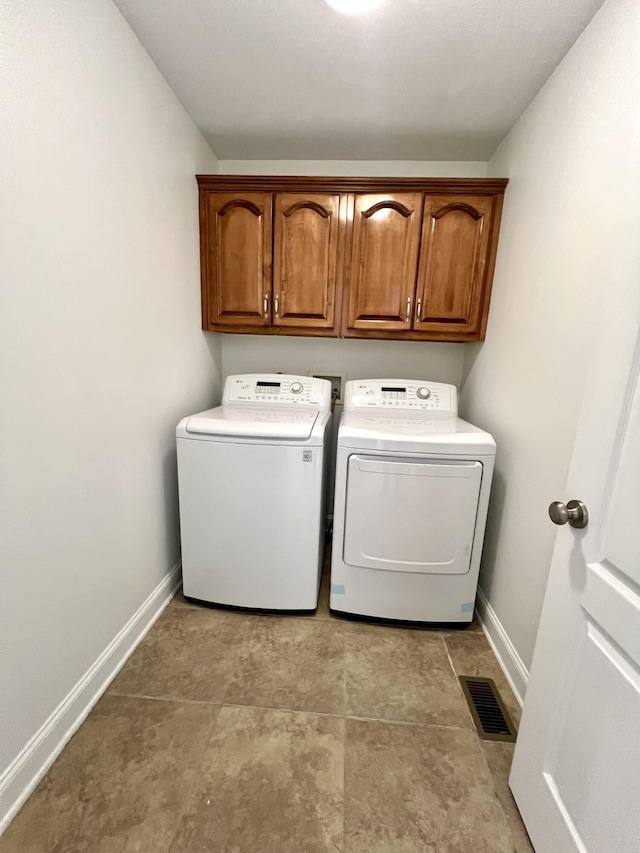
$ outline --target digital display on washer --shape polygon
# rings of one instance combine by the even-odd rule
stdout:
[[[262,391],[272,393],[281,391],[281,382],[257,381],[256,384],[256,391]]]
[[[387,392],[406,393],[406,387],[382,387],[381,390],[383,392]]]

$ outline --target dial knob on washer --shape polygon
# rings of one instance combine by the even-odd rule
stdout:
[[[298,382],[293,382],[290,388],[290,389],[292,393],[297,394],[301,393],[303,391],[303,387],[302,383]]]
[[[430,394],[430,390],[428,388],[424,387],[419,387],[421,388],[418,388],[416,393],[417,393],[418,398],[425,400],[429,398]]]

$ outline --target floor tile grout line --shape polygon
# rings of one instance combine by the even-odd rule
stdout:
[[[241,709],[250,709],[272,711],[287,713],[295,713],[310,714],[316,716],[338,719],[346,719],[346,715],[342,714],[305,709],[286,708],[266,705],[257,705],[227,702],[223,702],[222,707],[236,708]]]
[[[222,702],[219,707],[242,708],[273,711],[281,711],[285,713],[300,713],[332,718],[368,722],[380,723],[405,726],[439,728],[451,729],[465,731],[472,731],[472,729],[459,726],[453,726],[444,724],[428,723],[417,721],[411,721],[391,719],[380,717],[371,717],[345,713],[341,714],[306,709],[294,708],[288,708],[266,705],[247,704],[227,702]]]
[[[330,718],[413,727],[447,729],[458,731],[474,731],[467,727],[416,721],[399,720],[380,717],[371,717],[352,714],[341,714],[308,709],[279,707],[275,706],[247,704],[208,700],[181,699],[170,697],[156,697],[143,694],[122,693],[113,691],[109,695],[121,698],[143,699],[152,701],[209,706],[220,708],[226,707],[273,711],[287,713],[299,713]]]
[[[442,639],[444,646],[454,677],[457,687],[459,695],[463,698],[467,715],[469,719],[472,723],[474,728],[473,729],[479,740],[479,738],[473,717],[466,701],[460,680],[449,649],[448,645],[446,641],[446,637],[442,634]]]
[[[452,659],[445,636],[441,634],[441,636],[445,651],[453,673],[457,681],[458,677],[458,674]]]
[[[497,677],[491,671],[487,670],[484,675],[492,678],[501,697],[505,701],[505,697],[511,696],[517,709],[518,703],[512,689],[501,670],[495,655],[489,646],[485,638],[485,651],[489,652],[490,657],[498,670]],[[459,684],[459,675],[457,672],[450,653],[446,635],[443,635],[443,639],[449,660],[457,680]],[[505,703],[513,724],[518,731],[520,723],[517,715],[511,710],[510,703]],[[464,632],[471,636],[483,636],[483,632]],[[482,673],[475,673],[482,675]]]
[[[123,692],[115,690],[111,690],[103,696],[114,696],[120,698],[124,698],[141,699],[160,702],[165,702],[177,704],[182,704],[201,705],[215,707],[222,707],[223,703],[219,701],[209,700],[196,700],[185,698],[181,698],[161,696],[152,696],[147,694],[137,693]]]
[[[433,723],[417,722],[413,721],[391,720],[381,718],[357,716],[353,715],[346,715],[345,719],[354,721],[380,723],[392,725],[420,728],[430,728],[443,729],[455,731],[461,731],[472,732],[473,730],[467,727]]]

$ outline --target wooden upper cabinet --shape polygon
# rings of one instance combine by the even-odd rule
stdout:
[[[506,179],[383,178],[199,175],[203,329],[250,334],[331,336],[404,340],[481,341],[485,335]]]
[[[269,326],[271,320],[271,212],[272,194],[268,192],[245,192],[241,193],[207,192],[201,196],[205,224],[203,255],[203,327],[235,325],[257,327]]]
[[[412,309],[419,249],[422,203],[422,193],[356,194],[353,201],[353,215],[347,319],[348,330],[400,331],[411,328]]]
[[[490,246],[496,200],[496,196],[442,194],[425,196],[419,271],[416,295],[416,306],[413,328],[424,333],[480,334],[484,307],[488,308],[487,277],[487,265],[490,260]]]
[[[335,324],[335,309],[339,272],[339,242],[340,194],[276,193],[274,204],[273,289],[273,325],[277,327],[291,327],[325,329],[333,329]]]

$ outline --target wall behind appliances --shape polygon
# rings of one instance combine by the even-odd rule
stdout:
[[[628,214],[616,191],[623,182],[632,147],[639,145],[638,118],[640,107],[640,6],[633,0],[607,0],[490,161],[489,174],[509,176],[486,342],[467,349],[462,399],[462,415],[493,432],[498,443],[497,465],[480,584],[494,615],[494,629],[503,628],[502,644],[505,660],[523,690],[531,660],[556,530],[546,515],[549,502],[577,497],[564,492],[593,334],[600,310],[606,310],[606,289],[617,286],[608,273],[608,260],[616,251],[617,230]]]
[[[460,385],[465,345],[448,343],[431,343],[275,336],[221,335],[223,372],[225,376],[237,373],[270,372],[276,367],[287,372],[305,375],[308,371],[347,372],[347,380],[361,378],[420,378]]]
[[[213,403],[220,386],[219,338],[199,331],[199,250],[196,172],[216,171],[217,161],[111,0],[58,0],[54,3],[5,0],[0,7],[2,88],[1,95],[0,280],[2,284],[2,539],[0,698],[0,826],[5,823],[32,783],[169,594],[179,553],[175,458],[175,426],[181,416]]]
[[[223,363],[225,375],[238,372],[251,372],[281,367],[291,373],[330,369],[346,373],[348,379],[385,377],[396,378],[418,378],[460,384],[465,347],[458,344],[325,339],[317,338],[280,338],[264,336],[249,337],[224,334],[222,338]],[[484,162],[412,161],[297,161],[275,160],[259,161],[221,160],[218,168],[222,174],[356,176],[427,177],[486,177],[488,165]]]

